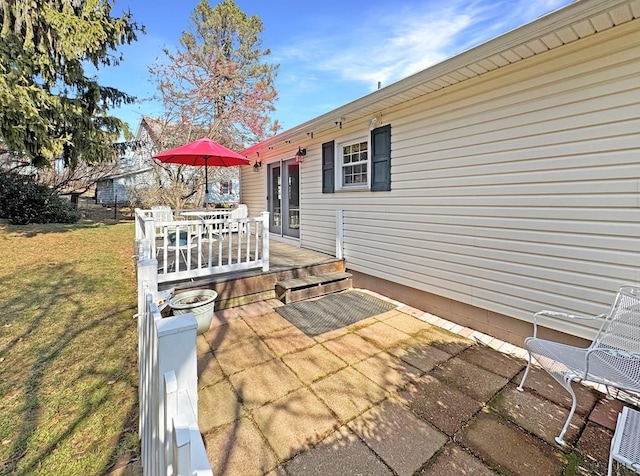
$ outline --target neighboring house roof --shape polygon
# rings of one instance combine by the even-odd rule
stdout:
[[[143,116],[137,129],[136,134],[137,139],[143,138],[143,131],[146,131],[148,136],[154,143],[149,145],[156,147],[162,147],[163,143],[168,143],[162,140],[162,136],[167,135],[176,134],[176,138],[184,139],[184,134],[185,128],[184,124],[155,118],[148,116]],[[191,131],[196,140],[207,136],[207,131],[202,128],[198,128],[194,127]],[[173,141],[179,145],[180,141]]]
[[[146,130],[147,133],[154,143],[155,146],[161,142],[159,137],[165,127],[163,122],[161,120],[147,116],[143,116],[138,126],[136,134],[136,138],[140,138],[142,134],[142,130]]]
[[[376,91],[246,149],[240,153],[246,156],[270,146],[283,145],[295,140],[299,142],[307,137],[330,129],[341,123],[348,123],[365,118],[374,119],[383,110],[482,75],[490,71],[498,69],[589,36],[640,17],[640,0],[579,0],[563,8],[550,13],[523,26],[504,34],[399,81]]]

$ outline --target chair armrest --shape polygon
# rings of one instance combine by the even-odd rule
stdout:
[[[537,321],[538,317],[548,317],[560,319],[581,320],[587,321],[606,318],[607,314],[606,313],[595,316],[584,316],[572,314],[564,312],[548,310],[542,310],[534,314],[533,323],[533,337],[537,337]]]
[[[595,316],[584,316],[566,313],[557,311],[544,310],[538,312],[534,314],[534,320],[539,316],[570,319],[591,320],[600,319],[598,318],[603,318],[608,314],[602,314]]]

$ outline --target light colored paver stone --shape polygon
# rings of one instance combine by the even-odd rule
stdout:
[[[242,320],[235,320],[224,325],[212,328],[203,334],[213,351],[229,346],[230,346],[242,341],[256,336],[252,329]]]
[[[377,322],[369,326],[357,330],[355,333],[368,340],[375,345],[383,349],[394,347],[412,337],[408,334],[398,330],[383,322]]]
[[[456,475],[481,476],[493,476],[498,474],[486,466],[477,458],[467,452],[462,448],[454,443],[448,443],[437,456],[434,460],[427,463],[424,468],[419,471],[415,476],[452,476]]]
[[[353,367],[384,389],[388,392],[393,392],[401,388],[422,375],[422,371],[412,366],[400,359],[386,352],[382,352],[353,365]]]
[[[381,352],[381,350],[358,335],[350,333],[329,341],[324,342],[322,345],[341,359],[350,364],[360,361],[377,353]]]
[[[435,368],[431,373],[440,380],[445,380],[458,388],[464,393],[481,402],[486,402],[496,394],[509,381],[505,378],[471,364],[457,357],[455,357]]]
[[[541,397],[532,392],[518,392],[515,385],[507,385],[490,403],[491,407],[521,427],[552,445],[556,444],[554,438],[559,435],[568,415],[567,409]],[[574,415],[564,440],[570,443],[574,443],[585,422],[583,417],[579,415]]]
[[[404,313],[417,317],[424,315],[424,311],[421,310],[414,307],[409,306],[405,304],[401,304],[398,306],[398,310]]]
[[[260,339],[256,337],[242,341],[236,344],[221,348],[214,353],[223,371],[227,375],[231,375],[276,357]]]
[[[430,375],[425,375],[417,381],[411,384],[398,394],[397,399],[410,409],[421,418],[430,423],[448,435],[452,436],[481,408],[481,404],[453,387],[442,382]]]
[[[443,320],[443,322],[438,322],[439,326],[446,330],[451,331],[454,327],[455,325],[456,324],[450,321]]]
[[[343,426],[333,434],[315,447],[295,457],[286,464],[286,471],[289,476],[314,476],[347,475],[354,474],[376,476],[389,476],[393,474],[377,456],[355,435],[347,427]]]
[[[340,425],[325,404],[307,389],[303,388],[253,411],[253,416],[262,433],[274,450],[281,463],[316,444],[335,430]]]
[[[293,325],[290,323],[276,312],[272,310],[272,312],[256,316],[245,317],[244,320],[253,330],[258,336],[263,336],[275,331],[283,329]]]
[[[451,358],[451,355],[426,343],[412,339],[388,351],[392,354],[413,366],[425,372],[429,372],[437,365]]]
[[[455,333],[457,334],[464,337],[469,338],[474,331],[473,329],[466,327],[462,327],[464,328],[459,331]]]
[[[494,339],[494,337],[483,333],[478,331],[476,331],[471,334],[470,338],[475,341],[482,344],[486,345],[490,345],[490,344]]]
[[[564,465],[562,456],[555,448],[516,427],[506,423],[495,416],[482,412],[479,417],[475,418],[470,425],[462,429],[459,441],[483,459],[500,468],[506,473],[525,476],[560,475]]]
[[[198,391],[198,422],[201,433],[206,433],[217,427],[231,422],[243,416],[244,410],[230,384],[226,380]]]
[[[383,321],[387,320],[387,319],[401,315],[403,315],[403,313],[397,310],[397,307],[396,309],[392,309],[381,314],[374,316],[376,320]]]
[[[214,317],[212,320],[211,328],[229,323],[229,322],[240,319],[240,315],[237,310],[237,308],[228,308],[220,310],[214,312]]]
[[[197,356],[200,356],[209,352],[211,352],[211,349],[209,344],[203,335],[202,334],[197,336],[196,340],[196,344]]]
[[[265,301],[264,302],[270,306],[273,309],[284,306],[285,304],[279,300],[275,298],[271,298],[273,299],[268,299]]]
[[[386,400],[349,423],[349,427],[363,439],[367,444],[380,457],[400,476],[411,475],[421,467],[446,443],[447,437],[425,422],[420,420],[394,400]]]
[[[225,377],[219,364],[211,351],[210,352],[198,356],[197,361],[198,388],[203,388],[215,384]]]
[[[402,313],[397,313],[397,314],[385,320],[384,323],[408,334],[413,335],[432,327],[431,325],[411,315]]]
[[[264,301],[259,301],[254,303],[248,304],[235,308],[240,316],[241,318],[257,316],[269,313],[273,311],[273,307],[268,302]]]
[[[261,406],[266,403],[277,399],[301,387],[302,383],[290,369],[282,362],[278,359],[273,359],[230,376],[229,378],[240,400],[246,408],[252,409]]]
[[[507,342],[503,342],[503,344],[499,347],[499,351],[505,354],[512,354],[516,347],[512,344]]]
[[[311,387],[315,394],[319,396],[333,412],[337,415],[341,422],[346,422],[370,408],[385,398],[386,392],[379,386],[351,367],[348,367],[314,383]]]
[[[316,344],[315,340],[305,334],[294,326],[291,326],[280,330],[269,333],[263,337],[265,343],[273,350],[276,355],[280,356],[301,350],[312,346]]]
[[[379,322],[378,316],[373,316],[360,320],[345,327],[346,330],[350,332],[354,332],[358,330],[372,325]]]
[[[349,333],[349,331],[346,327],[342,327],[337,329],[333,330],[317,335],[313,337],[316,342],[322,343],[326,341],[334,339]]]
[[[208,458],[211,464],[214,476],[262,476],[277,466],[277,460],[272,450],[262,436],[260,432],[248,418],[241,418],[214,431],[204,436]]]
[[[499,339],[495,338],[489,343],[488,347],[494,350],[499,350],[505,343],[505,342]]]
[[[318,345],[290,354],[284,356],[283,360],[304,383],[309,384],[316,380],[320,379],[345,367],[345,362],[321,345]]]

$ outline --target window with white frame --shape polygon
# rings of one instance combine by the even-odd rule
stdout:
[[[369,148],[368,141],[357,140],[352,142],[342,143],[339,150],[339,160],[341,161],[342,175],[341,181],[343,187],[348,187],[367,186],[368,182],[368,150]]]
[[[370,131],[370,141],[363,140],[362,136],[346,138],[339,142],[332,140],[322,144],[322,194],[332,193],[340,189],[369,189],[373,192],[382,192],[391,191],[391,125],[387,124]]]

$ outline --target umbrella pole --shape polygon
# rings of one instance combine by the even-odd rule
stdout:
[[[208,160],[208,156],[205,156],[205,188],[206,194],[205,199],[205,203],[207,203],[208,193],[209,193],[208,184],[208,169],[207,164]]]

